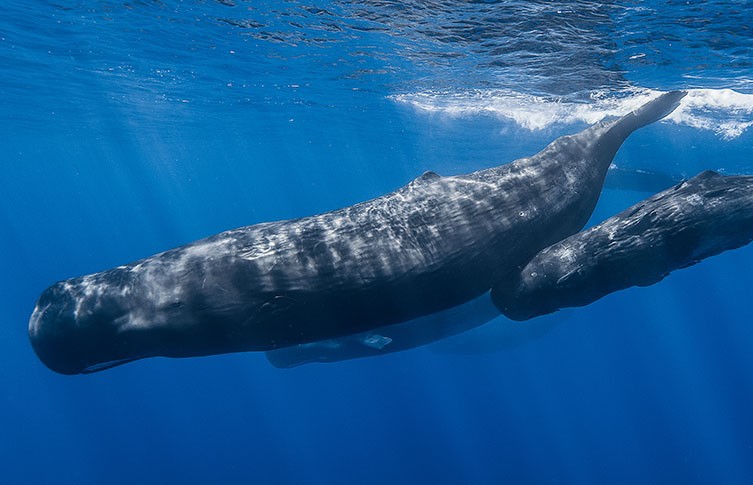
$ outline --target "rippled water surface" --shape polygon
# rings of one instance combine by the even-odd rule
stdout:
[[[349,90],[363,89],[382,95],[415,90],[444,90],[491,89],[570,97],[598,90],[623,90],[638,86],[663,89],[695,87],[749,89],[753,41],[747,2],[595,2],[585,1],[475,2],[453,1],[393,2],[338,1],[317,3],[236,1],[228,2],[65,2],[32,4],[14,1],[6,10],[2,53],[6,72],[3,82],[6,91],[27,99],[31,87],[38,96],[69,93],[74,99],[100,94],[114,102],[174,103],[189,102],[215,105],[256,104],[281,100],[310,102],[339,97]]]

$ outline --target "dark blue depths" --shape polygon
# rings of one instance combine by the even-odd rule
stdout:
[[[416,83],[444,89],[454,79],[449,55],[397,56],[392,49],[406,48],[401,37],[384,36],[379,18],[357,26],[358,39],[317,28],[325,15],[309,9],[297,23],[343,42],[324,49],[296,39],[274,43],[260,35],[240,37],[239,28],[217,17],[247,17],[283,29],[266,17],[214,2],[63,3],[34,10],[20,1],[3,22],[2,64],[6,97],[1,97],[0,272],[4,276],[0,294],[0,481],[7,483],[263,483],[278,484],[489,483],[753,483],[753,362],[752,247],[729,252],[673,275],[655,287],[629,289],[584,308],[559,312],[561,323],[543,337],[507,350],[492,327],[458,343],[359,361],[276,370],[258,353],[181,360],[149,359],[90,376],[68,377],[52,374],[37,361],[26,339],[26,323],[38,293],[55,280],[105,269],[233,227],[320,212],[380,195],[429,169],[445,174],[468,172],[534,153],[556,136],[581,129],[582,123],[531,131],[489,114],[457,118],[424,114],[389,97]],[[738,172],[752,171],[750,130],[729,141],[709,131],[664,123],[635,134],[618,154],[617,164],[691,176],[706,168]],[[652,66],[632,50],[646,40],[635,34],[629,46],[600,44],[599,28],[578,24],[599,49],[618,52],[587,73],[597,89],[621,89],[630,81],[664,90],[676,87],[734,88],[743,93],[752,73],[743,61],[713,66],[714,80],[681,76],[693,71],[668,46]],[[489,67],[469,81],[479,88],[505,76],[521,92],[528,66],[513,55],[500,71],[473,46],[458,62]],[[593,220],[600,221],[649,194],[606,189]],[[737,48],[709,41],[704,45],[735,57],[751,47],[739,35]],[[329,13],[352,16],[357,2],[336,2]],[[621,27],[620,12],[600,12]],[[140,31],[123,23],[150,20]],[[562,3],[575,9],[594,6],[588,2]],[[708,6],[711,18],[728,4]],[[365,10],[382,8],[378,2],[363,2]],[[410,37],[408,18],[397,26]],[[291,3],[290,12],[313,6]],[[692,19],[674,27],[680,35]],[[62,35],[75,30],[79,43]],[[449,16],[453,5],[437,2]],[[155,12],[173,21],[158,23]],[[29,24],[43,29],[32,37]],[[195,26],[204,37],[186,33]],[[499,318],[491,326],[510,324]]]

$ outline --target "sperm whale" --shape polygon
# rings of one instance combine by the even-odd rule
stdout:
[[[578,233],[542,250],[520,271],[517,278],[506,279],[492,289],[493,302],[502,313],[515,320],[525,320],[563,308],[587,305],[613,292],[633,286],[647,286],[659,282],[673,271],[687,267],[716,254],[746,245],[753,240],[753,176],[724,176],[712,171],[705,172],[651,197],[585,231]]]
[[[442,177],[430,171],[388,195],[330,212],[298,219],[257,224],[228,231],[112,269],[55,283],[41,294],[29,321],[29,339],[38,357],[48,368],[63,374],[89,373],[150,356],[185,357],[244,351],[267,350],[358,333],[446,310],[483,295],[497,282],[509,278],[542,249],[579,231],[592,213],[615,153],[632,132],[667,115],[675,109],[685,92],[670,92],[662,95],[633,112],[614,121],[596,124],[576,134],[558,138],[537,154],[500,166],[463,175]]]

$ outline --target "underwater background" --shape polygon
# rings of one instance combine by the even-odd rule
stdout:
[[[627,187],[611,175],[591,223],[598,222],[663,188],[659,185],[712,169],[731,174],[753,174],[753,1],[419,1],[361,0],[315,1],[173,0],[153,1],[6,1],[0,14],[0,438],[0,482],[34,484],[226,483],[309,484],[753,483],[753,246],[731,251],[675,273],[657,285],[617,292],[591,305],[548,316],[548,332],[535,332],[501,317],[476,330],[424,348],[368,359],[276,370],[260,352],[191,359],[151,358],[87,376],[57,376],[37,360],[27,339],[27,321],[39,294],[54,281],[111,268],[233,227],[324,212],[390,192],[429,169],[444,175],[472,172],[535,153],[555,138],[631,110],[664,90],[689,89],[681,107],[666,120],[632,134],[614,160],[617,168],[654,174],[658,183]]]

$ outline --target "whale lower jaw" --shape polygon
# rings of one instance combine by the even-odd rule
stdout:
[[[98,363],[90,365],[84,368],[81,372],[83,374],[89,374],[109,369],[132,362],[141,359],[145,357],[134,357],[130,358],[127,358]]]

